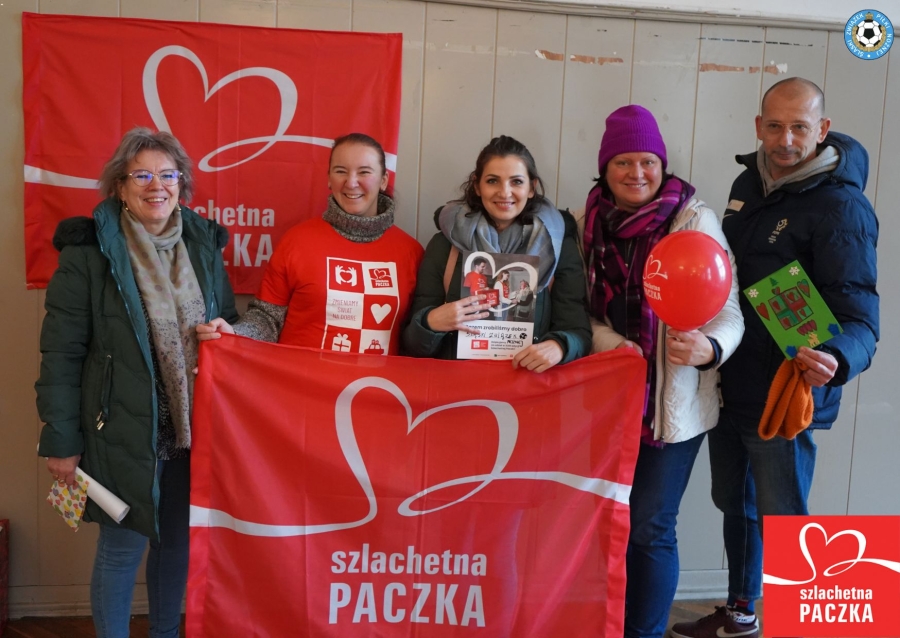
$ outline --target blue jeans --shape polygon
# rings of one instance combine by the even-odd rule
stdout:
[[[808,515],[807,502],[815,468],[816,449],[811,430],[806,430],[791,441],[778,436],[766,441],[758,436],[758,427],[761,415],[725,409],[720,415],[719,424],[709,432],[709,449],[711,466],[713,502],[724,514],[723,533],[729,572],[728,604],[733,604],[737,598],[752,601],[761,596],[763,515]]]
[[[160,491],[158,510],[159,540],[151,540],[146,570],[149,610],[150,638],[179,638],[182,602],[185,592],[188,567],[190,470],[189,458],[157,462],[157,475]],[[128,638],[131,606],[136,573],[149,539],[137,532],[112,524],[101,524],[91,583],[91,607],[97,638]]]
[[[627,573],[625,635],[629,638],[643,638],[662,637],[666,629],[669,612],[676,591],[679,575],[679,561],[675,528],[681,500],[689,480],[695,459],[704,438],[702,434],[687,441],[666,445],[660,449],[643,443],[640,447],[630,501],[631,528],[626,564]]]

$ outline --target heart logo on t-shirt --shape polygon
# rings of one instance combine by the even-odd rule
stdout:
[[[391,312],[391,308],[390,304],[373,304],[371,307],[371,312],[377,323],[381,323],[387,315]]]

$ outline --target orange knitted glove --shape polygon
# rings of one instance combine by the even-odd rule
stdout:
[[[758,430],[760,437],[764,440],[768,440],[778,435],[790,440],[807,428],[812,421],[813,413],[813,401],[810,384],[803,378],[803,372],[807,367],[795,359],[786,359],[779,368],[771,384],[762,418]]]

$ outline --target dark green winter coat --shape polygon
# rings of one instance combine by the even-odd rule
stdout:
[[[564,355],[561,363],[566,363],[589,354],[591,347],[591,330],[586,298],[586,288],[583,262],[576,242],[577,232],[574,219],[565,211],[566,231],[551,288],[542,289],[537,296],[534,319],[534,343],[552,339],[562,346]],[[456,359],[457,343],[457,332],[433,332],[424,319],[431,310],[443,304],[461,299],[462,259],[457,259],[446,295],[443,281],[451,246],[450,241],[439,231],[430,241],[419,269],[410,322],[404,330],[401,353],[410,356]]]
[[[157,404],[149,332],[120,224],[118,199],[108,199],[94,209],[93,218],[79,217],[61,221],[52,240],[60,252],[58,268],[48,284],[40,346],[42,354],[40,377],[36,384],[38,413],[45,424],[41,433],[39,455],[63,458],[81,454],[80,468],[132,507],[120,525],[155,539],[159,530],[156,512],[160,491],[156,480]],[[237,318],[233,293],[223,266],[221,250],[228,241],[227,230],[182,206],[183,238],[205,301],[207,321],[220,316],[233,323]],[[115,524],[89,498],[84,520]]]

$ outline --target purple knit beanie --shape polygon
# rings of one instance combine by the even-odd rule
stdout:
[[[656,154],[660,158],[664,171],[667,165],[666,148],[655,119],[651,112],[639,105],[627,105],[614,111],[606,118],[606,128],[600,145],[598,163],[600,175],[604,174],[606,166],[613,157],[620,154],[638,152],[648,152]]]

